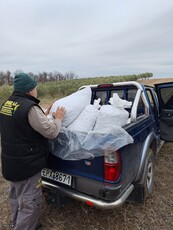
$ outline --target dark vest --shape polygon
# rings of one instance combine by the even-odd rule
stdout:
[[[33,129],[30,125],[28,119],[28,112],[32,106],[38,106],[42,110],[38,104],[40,101],[33,97],[20,92],[16,92],[14,91],[7,101],[1,106],[0,111],[1,140],[2,154],[1,152],[2,166],[2,173],[5,179],[11,181],[18,181],[26,179],[34,175],[39,172],[42,168],[46,167],[46,163],[48,154],[48,140],[40,134]]]

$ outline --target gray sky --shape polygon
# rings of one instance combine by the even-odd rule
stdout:
[[[72,0],[0,0],[0,70],[6,71],[7,70],[13,71],[20,69],[27,72],[31,71],[35,73],[46,71],[59,71],[63,73],[70,71],[74,71],[79,77],[88,77],[131,74],[137,74],[147,72],[152,72],[155,77],[173,77],[173,0]]]

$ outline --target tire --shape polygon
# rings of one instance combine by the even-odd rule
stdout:
[[[152,196],[154,189],[155,171],[155,158],[152,150],[150,148],[147,155],[145,164],[143,174],[141,178],[142,183],[136,184],[134,189],[128,200],[131,202],[139,203],[140,204],[144,204],[146,200]]]
[[[152,196],[154,189],[155,170],[155,160],[154,155],[151,149],[149,149],[148,157],[147,157],[145,170],[144,173],[145,173],[144,176],[144,184],[142,185],[144,188],[144,200]]]

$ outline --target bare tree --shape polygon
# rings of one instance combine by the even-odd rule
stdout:
[[[34,72],[28,72],[27,74],[34,78],[35,80],[39,82],[44,83],[48,81],[54,81],[69,80],[77,78],[77,75],[72,71],[67,72],[64,74],[58,71],[50,72],[42,71],[44,72],[40,72],[37,74],[32,73]],[[0,85],[7,84],[13,84],[13,76],[14,76],[24,71],[20,70],[22,69],[18,69],[12,74],[8,69],[6,72],[0,71]]]
[[[0,85],[3,85],[4,83],[4,72],[2,71],[0,71]]]
[[[54,71],[54,74],[56,81],[64,80],[64,78],[63,74],[57,71]]]
[[[11,72],[8,70],[7,69],[6,76],[6,84],[11,84],[12,80]]]
[[[21,69],[17,69],[14,73],[14,75],[16,75],[23,72],[23,70]]]
[[[55,81],[54,75],[53,72],[49,72],[47,75],[48,81]]]
[[[65,80],[71,80],[77,78],[77,74],[76,76],[75,73],[72,71],[68,71],[70,72],[66,72],[65,75]]]
[[[27,73],[28,75],[34,78],[34,73],[32,72]]]

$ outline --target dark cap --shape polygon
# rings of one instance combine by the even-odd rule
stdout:
[[[15,75],[14,80],[14,89],[15,91],[28,92],[32,90],[36,87],[37,83],[32,77],[27,74],[23,73],[18,73],[20,74]]]

